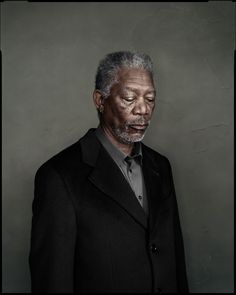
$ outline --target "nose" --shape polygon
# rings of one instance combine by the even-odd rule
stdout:
[[[138,100],[137,98],[133,111],[135,115],[143,115],[148,114],[149,110],[148,112],[149,109],[147,104],[144,99],[145,98],[139,98]]]

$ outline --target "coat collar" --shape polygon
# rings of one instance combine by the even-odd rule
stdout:
[[[158,199],[160,195],[160,175],[157,167],[154,166],[153,159],[143,144],[142,148],[143,152],[143,173],[147,192],[149,208],[149,220],[138,202],[134,193],[118,167],[94,134],[95,128],[89,130],[86,134],[80,141],[82,153],[82,160],[93,168],[89,176],[89,180],[99,189],[105,194],[110,197],[132,216],[135,220],[145,228],[150,226],[151,230],[155,225],[158,206]]]

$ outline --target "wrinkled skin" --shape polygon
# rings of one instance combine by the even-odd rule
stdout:
[[[114,84],[111,88],[110,94],[108,98],[104,99],[99,90],[94,90],[94,101],[97,108],[101,110],[101,115],[100,122],[101,126],[108,137],[112,142],[115,145],[125,153],[130,154],[134,143],[143,139],[146,130],[150,122],[155,106],[155,92],[154,83],[151,75],[148,71],[141,69],[121,69],[118,73],[118,83]]]

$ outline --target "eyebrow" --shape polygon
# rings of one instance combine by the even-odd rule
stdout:
[[[124,86],[122,90],[127,90],[132,91],[136,93],[138,92],[138,89],[133,88],[128,86],[125,86],[125,88]],[[154,89],[150,90],[148,90],[147,93],[154,93],[152,94],[156,95],[156,90]]]

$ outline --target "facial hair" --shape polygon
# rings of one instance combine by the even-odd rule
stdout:
[[[143,140],[144,137],[148,126],[149,126],[150,122],[151,121],[145,121],[145,120],[141,118],[133,121],[125,122],[124,126],[123,126],[119,128],[116,127],[112,128],[114,134],[119,141],[125,144],[131,144],[135,142],[139,142]],[[146,129],[141,133],[139,134],[130,134],[129,131],[130,126],[135,125],[145,125],[143,124],[147,125]]]

